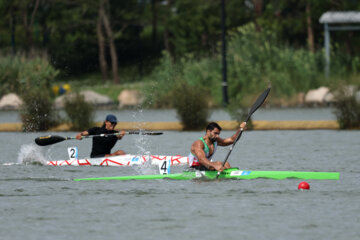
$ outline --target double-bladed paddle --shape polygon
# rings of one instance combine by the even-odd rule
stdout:
[[[45,146],[61,142],[67,140],[76,139],[76,137],[64,137],[56,135],[47,135],[49,136],[44,136],[38,137],[35,139],[35,143],[40,146]],[[127,134],[131,134],[150,135],[161,135],[164,133],[162,132],[151,132],[133,131],[129,131],[125,133]],[[115,133],[111,134],[106,134],[92,135],[82,136],[82,138],[86,138],[103,137],[118,135],[120,135],[120,133]]]
[[[249,111],[247,119],[246,118],[245,123],[247,123],[252,115],[263,103],[267,97],[270,91],[271,87],[270,87],[264,91],[257,99]],[[241,128],[239,133],[236,138],[236,139],[232,145],[231,146],[228,153],[227,154],[225,159],[223,162],[222,166],[225,166],[226,162],[227,162],[228,158],[232,151],[235,145],[240,138],[242,134],[243,130],[243,128]],[[218,172],[216,178],[218,178],[220,174],[220,172]]]

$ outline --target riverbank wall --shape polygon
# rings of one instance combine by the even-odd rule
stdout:
[[[314,130],[331,129],[335,130],[339,129],[339,125],[337,121],[331,120],[315,121],[311,121],[305,120],[307,121],[253,121],[253,130]],[[184,126],[179,122],[118,122],[116,129],[119,130],[136,130],[141,129],[153,131],[182,131]],[[0,123],[0,132],[22,132],[22,123]],[[225,130],[234,130],[238,128],[239,124],[235,121],[217,121],[221,127]],[[62,124],[58,126],[49,130],[49,132],[57,132],[70,131],[70,126],[67,124]],[[95,125],[101,126],[103,122],[99,122]]]

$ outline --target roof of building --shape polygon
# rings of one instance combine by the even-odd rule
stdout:
[[[337,11],[331,12],[332,11],[323,13],[319,20],[320,23],[360,23],[360,11]]]

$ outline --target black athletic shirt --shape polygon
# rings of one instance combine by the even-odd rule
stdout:
[[[93,140],[91,155],[92,158],[97,157],[102,157],[106,154],[110,154],[112,149],[116,143],[118,139],[117,136],[113,135],[112,136],[102,137],[94,137]],[[90,135],[107,134],[118,133],[118,131],[112,130],[108,130],[107,131],[105,127],[94,127],[87,130],[89,134]]]

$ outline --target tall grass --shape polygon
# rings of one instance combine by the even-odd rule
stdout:
[[[352,89],[344,85],[340,85],[335,92],[335,98],[336,100],[334,104],[335,110],[334,112],[337,118],[337,120],[341,129],[351,129],[355,128],[360,129],[360,102],[356,100],[356,93],[359,89],[356,88]]]
[[[55,113],[50,96],[46,91],[39,91],[38,89],[34,90],[29,89],[26,94],[22,94],[23,104],[20,111],[20,115],[23,125],[23,131],[27,132],[38,131],[45,131],[52,127],[57,125],[59,122],[59,116]]]
[[[323,85],[327,86],[331,85],[340,78],[347,78],[349,74],[356,73],[360,68],[360,59],[356,57],[348,59],[340,54],[332,52],[331,70],[331,78],[324,78],[324,56],[322,51],[312,53],[305,49],[297,49],[279,41],[273,33],[265,31],[256,32],[254,24],[248,24],[231,33],[229,37],[227,57],[228,67],[228,86],[230,103],[247,105],[251,104],[252,97],[262,91],[271,83],[272,87],[272,97],[279,98],[287,98]],[[198,59],[191,55],[186,56],[176,63],[172,63],[169,55],[165,54],[162,61],[147,80],[152,83],[152,87],[146,89],[149,105],[156,107],[171,107],[171,102],[167,101],[171,90],[178,79],[182,79],[193,86],[200,86],[207,89],[215,106],[221,106],[222,97],[221,56],[217,54],[208,58]]]
[[[24,103],[20,113],[23,124],[24,131],[46,131],[57,123],[56,118],[52,104],[50,87],[55,78],[59,73],[59,71],[52,67],[45,54],[34,54],[30,57],[19,54],[14,56],[10,55],[0,55],[0,95],[12,92],[19,94]]]
[[[183,125],[185,130],[198,130],[203,129],[207,125],[207,121],[209,114],[208,104],[206,91],[201,88],[196,88],[187,83],[183,81],[179,80],[176,84],[176,86],[173,90],[172,98],[173,105],[176,109],[177,115],[180,119]]]
[[[68,117],[71,124],[71,130],[82,131],[82,130],[89,129],[94,123],[94,108],[92,104],[90,103],[85,102],[85,100],[84,96],[83,96],[78,93],[77,93],[71,97],[66,98],[65,103],[64,109]]]
[[[249,24],[239,28],[231,34],[229,44],[229,52],[228,56],[229,66],[229,84],[232,97],[239,95],[239,92],[248,93],[254,93],[260,91],[265,88],[270,82],[272,86],[272,96],[280,97],[285,96],[290,96],[299,92],[306,91],[319,85],[319,76],[323,75],[322,70],[323,55],[319,52],[314,54],[304,49],[295,49],[279,42],[274,34],[266,31],[260,32],[256,32],[254,24]]]
[[[38,53],[40,54],[35,55],[32,57],[27,57],[26,55],[18,54],[14,56],[10,55],[0,55],[0,95],[12,92],[19,94],[25,94],[29,89],[38,88],[43,88],[47,91],[50,87],[59,73],[50,63],[48,59],[46,54]]]

